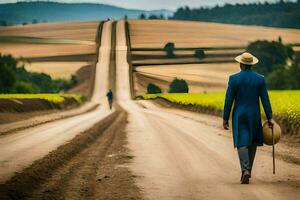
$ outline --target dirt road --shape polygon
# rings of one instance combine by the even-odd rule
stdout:
[[[129,118],[127,129],[129,140],[129,146],[135,157],[130,167],[134,174],[138,176],[137,183],[142,190],[145,199],[250,199],[298,199],[300,195],[300,166],[277,160],[277,174],[273,177],[271,168],[272,164],[271,155],[265,151],[266,146],[259,150],[253,173],[253,177],[250,185],[239,185],[240,172],[237,154],[233,147],[230,132],[222,130],[220,126],[221,120],[215,117],[170,109],[160,107],[148,101],[134,101],[130,99],[128,74],[129,68],[126,58],[126,41],[123,21],[119,21],[117,25],[117,38],[116,69],[117,75],[116,79],[117,97],[120,105],[128,112]]]
[[[106,100],[106,92],[108,89],[108,78],[111,42],[111,21],[104,24],[102,36],[102,42],[99,53],[99,61],[96,66],[94,91],[90,103],[95,105],[100,104],[100,107],[90,112],[80,115],[44,124],[17,132],[12,134],[0,136],[0,183],[9,179],[16,171],[20,171],[31,164],[34,161],[46,155],[51,151],[75,137],[78,134],[90,128],[95,124],[113,112],[109,110]]]
[[[270,154],[266,147],[261,148],[258,153],[250,185],[239,185],[240,172],[237,155],[233,147],[230,132],[222,130],[220,125],[221,120],[217,117],[162,107],[149,101],[131,101],[129,78],[129,66],[127,62],[127,52],[124,21],[118,21],[116,29],[116,96],[119,104],[127,113],[121,109],[111,112],[106,108],[105,93],[109,85],[109,59],[111,59],[111,22],[105,22],[102,37],[102,45],[100,49],[100,61],[97,65],[93,102],[100,103],[101,107],[94,111],[74,117],[49,123],[8,135],[0,136],[0,172],[1,182],[9,179],[15,171],[20,171],[25,168],[21,175],[14,180],[10,179],[7,184],[0,185],[0,191],[15,199],[26,196],[32,199],[139,199],[141,190],[143,199],[243,199],[247,200],[258,199],[298,199],[300,195],[300,167],[277,159],[277,173],[274,177],[271,172],[272,162]],[[132,155],[124,147],[125,143],[128,136],[128,146]],[[35,160],[40,158],[39,162],[34,162],[32,168],[26,168]],[[132,184],[135,178],[137,185]],[[106,119],[98,123],[102,118]]]

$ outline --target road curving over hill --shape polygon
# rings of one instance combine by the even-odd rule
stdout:
[[[19,172],[37,160],[45,156],[50,152],[54,150],[58,147],[66,143],[72,139],[77,135],[87,130],[97,123],[111,114],[115,112],[114,108],[111,112],[109,109],[106,100],[106,95],[109,85],[109,66],[111,50],[111,30],[112,22],[109,21],[104,24],[101,41],[102,41],[99,51],[99,61],[96,66],[94,89],[91,101],[87,106],[91,107],[100,103],[99,107],[90,112],[60,120],[58,120],[33,127],[6,135],[0,136],[0,183],[4,182],[14,175],[15,172]]]
[[[116,89],[118,102],[128,113],[129,121],[126,130],[128,134],[129,146],[134,156],[133,162],[129,166],[137,178],[137,184],[142,190],[144,199],[162,199],[166,200],[183,199],[242,199],[246,200],[261,199],[298,199],[300,195],[300,165],[291,164],[277,159],[277,170],[276,175],[272,175],[272,160],[269,151],[265,151],[268,147],[259,148],[250,186],[239,184],[240,174],[239,163],[236,151],[233,147],[231,134],[221,128],[221,119],[213,116],[198,114],[186,111],[179,111],[175,109],[162,107],[149,101],[134,101],[130,99],[129,66],[127,62],[127,52],[124,21],[119,21],[117,25],[116,56]]]

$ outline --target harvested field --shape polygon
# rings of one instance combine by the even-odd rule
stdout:
[[[78,40],[95,41],[95,37],[97,32],[97,28],[100,22],[95,21],[93,22],[76,22],[54,23],[50,23],[32,24],[24,26],[21,25],[4,27],[0,27],[0,36],[20,36],[44,38],[61,39],[61,38],[65,39]]]
[[[26,70],[33,72],[47,73],[48,74],[53,78],[56,78],[69,79],[72,74],[74,74],[75,76],[76,73],[80,68],[89,64],[88,62],[34,62],[25,65]]]
[[[23,58],[30,62],[25,64],[25,68],[29,71],[36,72],[42,72],[48,74],[53,78],[59,78],[66,79],[70,78],[71,74],[75,74],[81,68],[88,65],[94,68],[97,58],[97,43],[99,42],[98,31],[100,27],[100,22],[96,21],[92,22],[60,23],[47,23],[22,26],[20,25],[16,26],[0,27],[0,54],[10,54],[17,58]],[[90,82],[85,84],[80,88],[85,88],[85,92],[82,92],[78,86],[76,92],[87,94],[88,97],[91,89],[88,88],[91,84]]]
[[[0,48],[0,52],[3,54],[11,54],[15,57],[22,57],[27,58],[38,57],[59,56],[79,54],[95,54],[96,52],[96,46],[94,45],[71,44],[38,44],[16,43],[1,43]]]
[[[76,75],[77,79],[79,82],[79,84],[77,85],[68,92],[72,93],[79,94],[88,98],[92,95],[93,86],[94,82],[94,75],[93,77],[94,71],[95,70],[93,66],[94,65],[88,65],[86,66],[85,66],[76,71]]]
[[[230,63],[222,63],[218,64],[200,64],[180,65],[142,66],[136,68],[136,79],[137,83],[135,88],[138,94],[144,93],[146,90],[147,84],[151,82],[160,86],[163,90],[163,91],[167,92],[170,82],[175,78],[185,79],[189,83],[190,92],[218,91],[222,91],[226,89],[228,76],[233,73],[239,71],[239,65]]]
[[[43,44],[79,44],[92,45],[96,43],[93,41],[74,40],[66,39],[45,38],[30,37],[16,36],[15,36],[0,36],[0,42],[3,43],[24,43]]]
[[[220,50],[205,50],[204,53],[205,54],[203,58],[199,58],[195,56],[195,50],[178,50],[174,51],[174,57],[169,58],[166,54],[166,52],[161,50],[155,51],[136,51],[138,50],[131,51],[129,58],[130,62],[135,66],[151,65],[176,64],[191,64],[214,63],[222,63],[235,62],[233,58],[245,51],[242,49],[224,50]]]
[[[202,59],[196,58],[192,55],[193,56],[182,56],[175,58],[168,58],[159,56],[154,58],[152,57],[154,56],[147,56],[139,57],[138,59],[134,60],[131,61],[134,66],[153,65],[162,65],[188,64],[192,64],[213,63],[226,63],[230,62],[230,63],[234,62],[233,58],[236,56],[228,55],[230,56],[217,56],[207,57]],[[147,58],[149,59],[144,59]]]
[[[166,52],[161,50],[155,51],[138,51],[134,50],[130,52],[132,53],[130,54],[140,56],[146,55],[161,56],[166,56]],[[206,56],[207,55],[224,54],[238,54],[242,52],[244,50],[242,49],[238,49],[234,50],[235,49],[231,50],[213,50],[205,51]],[[176,52],[175,50],[175,55],[194,55],[195,53],[195,51],[193,50],[177,50]]]
[[[156,20],[129,20],[131,43],[132,48],[161,48],[168,42],[174,42],[176,47],[212,47],[244,46],[251,41],[260,39],[273,40],[277,40],[280,35],[285,43],[296,43],[300,42],[300,30],[294,29],[272,28],[266,27],[252,26],[232,25],[216,23],[198,22],[178,21]]]
[[[234,62],[233,58],[243,52],[248,43],[259,39],[262,40],[277,40],[279,36],[282,38],[284,43],[295,44],[300,43],[300,30],[294,29],[272,28],[268,27],[248,26],[215,23],[182,21],[164,20],[129,20],[129,32],[131,48],[129,59],[134,66],[168,64],[191,64],[214,63],[225,63]],[[166,57],[166,53],[161,49],[169,42],[173,42],[175,45],[174,57],[170,58]],[[205,58],[200,59],[195,57],[195,48],[200,48],[204,50],[205,54]],[[297,45],[293,48],[297,50]]]
[[[300,46],[296,46],[292,48],[294,49],[294,51],[300,52]]]
[[[16,57],[22,57],[29,58],[36,57],[59,56],[65,55],[96,54],[96,39],[99,23],[100,22],[93,22],[60,23],[49,23],[30,25],[22,26],[20,25],[16,26],[0,27],[0,52],[4,54],[11,54]]]
[[[129,56],[129,60],[136,70],[135,77],[135,90],[137,95],[145,93],[148,83],[154,83],[161,87],[167,93],[170,82],[176,77],[184,79],[189,83],[190,92],[199,92],[222,91],[226,88],[228,76],[240,70],[238,64],[235,63],[234,57],[243,52],[247,44],[252,41],[259,40],[277,40],[280,35],[284,43],[298,44],[300,40],[300,30],[294,29],[275,28],[265,27],[235,25],[215,23],[182,21],[164,20],[129,20],[129,33],[131,45],[131,51]],[[173,42],[175,45],[174,58],[166,58],[166,52],[162,49],[167,42]],[[195,48],[200,48],[204,50],[205,57],[200,59],[195,57]],[[297,45],[293,49],[298,50]]]

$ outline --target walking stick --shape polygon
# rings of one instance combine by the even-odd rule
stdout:
[[[275,144],[274,137],[274,128],[272,125],[272,149],[273,153],[272,151],[273,159],[273,174],[275,174],[275,151],[274,142]]]

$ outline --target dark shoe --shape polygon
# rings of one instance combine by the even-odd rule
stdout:
[[[241,182],[243,177],[244,171],[242,171],[240,181]]]
[[[243,172],[242,175],[241,180],[241,184],[249,184],[250,172],[247,170]]]
[[[241,176],[240,181],[242,181],[242,178],[245,171],[242,171],[242,172]],[[250,174],[249,178],[251,178],[251,171],[248,173]]]

